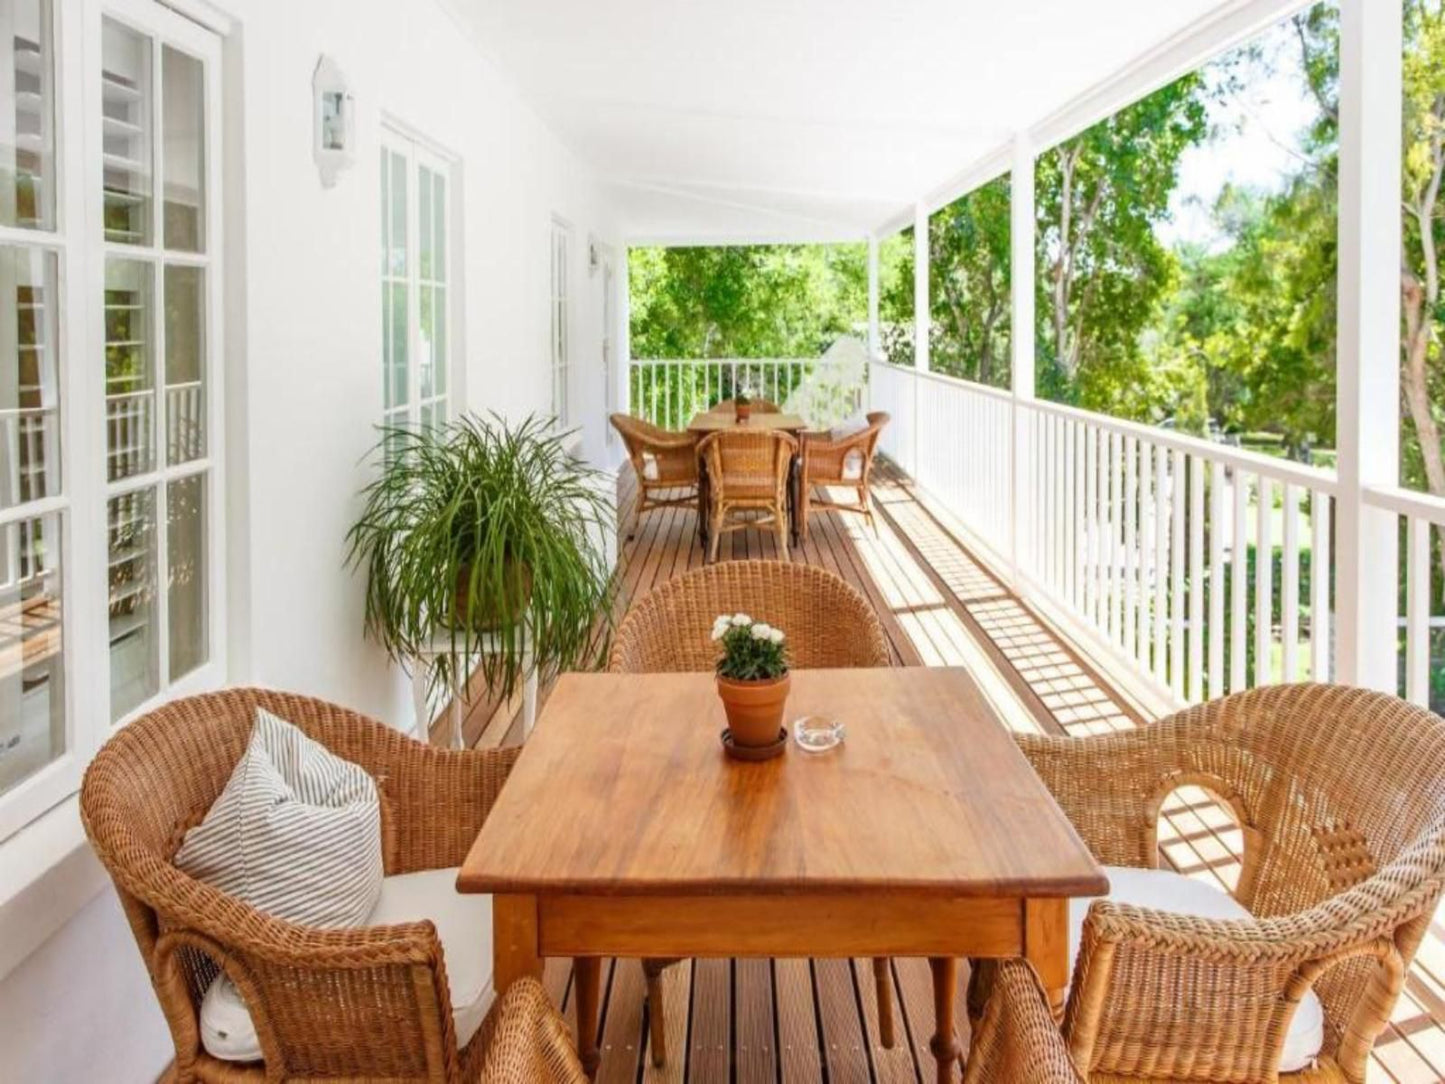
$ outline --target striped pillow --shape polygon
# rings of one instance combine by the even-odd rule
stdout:
[[[375,905],[381,889],[383,870],[379,798],[374,780],[363,768],[333,754],[292,725],[260,708],[247,749],[224,789],[201,823],[187,832],[174,864],[186,873],[277,918],[313,927],[352,927],[362,925]]]

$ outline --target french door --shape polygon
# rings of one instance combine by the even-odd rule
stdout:
[[[84,765],[113,727],[167,698],[221,684],[224,671],[224,555],[220,341],[220,41],[214,34],[153,0],[0,0],[0,344],[0,839],[75,791]]]

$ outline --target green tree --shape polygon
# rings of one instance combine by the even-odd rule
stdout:
[[[842,334],[856,334],[866,323],[867,287],[866,248],[860,244],[663,248],[637,248],[629,250],[630,333],[633,356],[641,358],[775,358],[817,356]]]
[[[914,228],[909,226],[879,243],[879,317],[882,356],[894,364],[910,366],[914,363],[915,285]]]
[[[1040,282],[1039,326],[1040,392],[1107,413],[1137,416],[1148,410],[1138,391],[1148,383],[1140,335],[1156,314],[1159,300],[1169,293],[1177,273],[1176,263],[1156,235],[1155,226],[1167,216],[1182,153],[1206,139],[1208,127],[1200,77],[1191,73],[1042,154],[1035,165]]]
[[[1010,178],[1007,174],[985,184],[936,212],[929,220],[930,277],[930,367],[936,371],[997,386],[1008,386],[1010,370],[1009,350],[1011,318]]]

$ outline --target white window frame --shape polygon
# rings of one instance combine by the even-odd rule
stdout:
[[[571,379],[571,256],[573,233],[571,224],[555,214],[551,219],[549,266],[550,277],[549,332],[549,359],[551,379],[551,411],[555,424],[563,430],[572,426],[570,385]]]
[[[407,196],[406,215],[407,241],[405,274],[395,276],[384,266],[380,281],[407,286],[407,402],[402,406],[388,406],[386,382],[390,379],[384,309],[382,327],[382,423],[420,427],[423,409],[440,407],[439,418],[444,422],[456,416],[459,393],[458,371],[460,315],[458,271],[460,264],[460,238],[456,230],[458,171],[456,158],[394,119],[388,118],[383,123],[381,148],[389,155],[399,155],[406,161]],[[444,277],[422,280],[420,260],[420,176],[422,167],[445,179],[445,201],[441,234],[445,242]],[[421,365],[424,344],[421,325],[421,289],[423,285],[442,290],[445,301],[445,350],[437,366],[445,375],[444,391],[422,398]],[[390,188],[381,188],[383,178],[378,176],[379,194],[386,191],[388,199],[384,209],[390,215]],[[385,245],[386,234],[377,241]]]
[[[226,675],[226,596],[223,343],[221,116],[221,37],[153,0],[52,0],[57,191],[55,232],[0,227],[0,243],[52,250],[60,256],[58,332],[62,488],[60,494],[0,513],[0,524],[58,511],[61,518],[62,620],[66,746],[61,755],[0,796],[0,844],[76,793],[85,766],[113,731],[168,700],[223,686]],[[174,467],[166,462],[164,409],[155,412],[156,469],[111,485],[106,479],[104,289],[108,254],[153,262],[157,287],[168,264],[204,267],[206,279],[205,303],[206,455]],[[109,17],[154,40],[152,246],[112,244],[103,237],[101,88],[102,20]],[[160,685],[156,693],[111,725],[106,502],[117,494],[144,488],[155,489],[156,602]],[[203,60],[205,76],[205,253],[186,254],[164,249],[164,168],[160,137],[161,49],[166,46]],[[206,476],[207,660],[175,682],[165,682],[168,661],[166,593],[166,487],[170,481],[199,474]],[[164,402],[165,375],[163,293],[154,291],[158,401]]]

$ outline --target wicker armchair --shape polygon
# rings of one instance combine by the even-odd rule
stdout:
[[[963,1075],[963,1084],[1084,1084],[1084,1079],[1074,1063],[1050,1011],[1049,1004],[1032,968],[1024,961],[1012,960],[1001,963],[995,968],[991,999],[973,1036]]]
[[[790,665],[803,670],[890,666],[891,660],[883,629],[869,601],[837,575],[815,566],[776,561],[739,561],[697,569],[663,583],[633,605],[617,629],[608,667],[613,673],[703,672],[714,670],[719,648],[710,638],[711,625],[718,614],[742,612],[780,628],[787,634]],[[666,1060],[666,1045],[661,970],[674,961],[648,960],[644,960],[653,1061],[660,1067]]]
[[[790,528],[788,494],[792,460],[798,449],[798,441],[784,431],[729,429],[710,434],[697,447],[708,472],[708,508],[711,560],[716,562],[722,533],[726,531],[772,525],[781,557],[787,559]],[[757,516],[734,520],[729,517],[738,512],[758,512]]]
[[[816,566],[788,562],[751,560],[703,567],[668,580],[632,605],[615,633],[608,667],[613,672],[635,673],[712,671],[718,656],[718,647],[710,638],[711,625],[718,614],[742,611],[782,629],[787,633],[790,665],[799,670],[890,666],[889,646],[873,607],[859,592],[835,574]]]
[[[517,749],[464,752],[434,749],[374,720],[318,700],[257,689],[240,689],[175,701],[130,724],[105,744],[86,773],[81,793],[81,814],[94,849],[112,877],[176,1045],[173,1078],[179,1082],[268,1082],[295,1079],[437,1081],[585,1080],[563,1025],[539,988],[518,983],[502,998],[465,1048],[458,1049],[442,946],[430,921],[362,929],[313,929],[275,919],[181,872],[171,862],[186,830],[199,822],[224,787],[246,746],[260,705],[375,776],[381,796],[384,868],[387,875],[460,865],[517,757]],[[223,969],[245,997],[265,1057],[262,1063],[237,1064],[214,1059],[201,1048],[198,1015],[202,996]]]
[[[609,419],[623,440],[636,475],[638,489],[634,507],[633,522],[627,537],[634,538],[644,512],[661,507],[694,507],[697,499],[698,473],[697,437],[690,433],[676,433],[623,413],[613,413]]]
[[[1368,1052],[1389,1017],[1441,895],[1445,871],[1445,720],[1390,696],[1339,686],[1297,685],[1260,688],[1201,705],[1136,731],[1075,739],[1019,735],[1020,746],[1101,863],[1152,868],[1158,861],[1157,821],[1163,801],[1180,786],[1201,786],[1231,806],[1246,847],[1236,897],[1254,918],[1224,921],[1186,917],[1105,901],[1094,901],[1085,922],[1064,1021],[1064,1035],[1076,1063],[1096,1082],[1138,1077],[1241,1082],[1364,1080]],[[1277,1075],[1284,1039],[1297,1004],[1312,987],[1324,1008],[1326,1039],[1315,1069]]]
[[[809,518],[814,512],[832,510],[860,513],[870,527],[874,526],[870,482],[875,450],[882,431],[891,418],[885,411],[867,414],[868,428],[834,441],[828,432],[804,433],[801,445],[800,519],[803,538],[807,537]],[[815,497],[812,489],[819,486],[849,487],[855,491],[857,500],[850,503]]]

